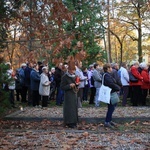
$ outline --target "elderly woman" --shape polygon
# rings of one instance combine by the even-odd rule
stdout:
[[[150,75],[148,71],[148,65],[144,62],[143,61],[141,68],[142,66],[142,70],[141,75],[143,78],[143,83],[141,87],[142,89],[142,105],[145,106],[146,106],[146,98],[148,94],[148,90],[150,89]]]
[[[105,74],[104,79],[104,85],[107,86],[112,89],[111,92],[111,93],[118,92],[120,90],[120,86],[118,85],[116,81],[112,76],[111,71],[112,73],[112,69],[110,64],[106,64],[103,66],[104,74]],[[114,111],[117,104],[112,105],[114,104],[111,103],[111,99],[110,102],[110,104],[108,104],[108,108],[105,120],[105,124],[104,125],[105,127],[114,128],[113,126],[115,126],[115,124],[116,123],[112,122],[112,115]]]
[[[77,124],[78,120],[77,102],[77,86],[75,82],[75,67],[74,63],[69,63],[70,65],[68,67],[68,71],[64,74],[62,78],[60,88],[61,86],[61,88],[64,92],[64,97],[63,112],[64,124],[68,126],[70,128],[75,128]]]
[[[135,63],[134,61],[130,69],[130,70],[133,76],[139,80],[136,82],[134,82],[130,81],[130,85],[132,89],[132,96],[131,101],[133,106],[138,106],[141,102],[141,98],[142,92],[141,87],[143,83],[143,78],[140,73],[138,69],[139,69],[139,62],[135,61]]]
[[[88,78],[83,75],[83,71],[81,70],[82,66],[82,62],[80,61],[78,62],[76,62],[76,69],[75,73],[77,77],[78,77],[80,82],[79,87],[78,85],[79,90],[77,96],[78,94],[78,108],[81,108],[82,106],[83,91],[83,90],[85,86],[85,84],[84,84],[87,79]]]
[[[39,103],[40,99],[39,90],[40,78],[39,69],[39,65],[38,64],[34,64],[33,68],[30,74],[30,82],[32,93],[32,105],[35,107],[36,106],[40,107]]]
[[[42,70],[42,72],[40,80],[39,93],[42,97],[42,107],[47,107],[48,103],[47,104],[49,96],[50,92],[50,83],[52,82],[49,81],[48,74],[48,68],[47,67],[43,67]]]

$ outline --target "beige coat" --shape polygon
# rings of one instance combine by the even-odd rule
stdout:
[[[41,96],[49,96],[50,92],[50,83],[49,85],[50,82],[48,76],[44,73],[42,73],[41,76],[40,80],[39,93]]]

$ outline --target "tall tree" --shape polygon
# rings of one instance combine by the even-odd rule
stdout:
[[[108,39],[107,37],[108,43],[108,61],[109,63],[112,62],[111,53],[111,43],[110,30],[110,0],[107,0],[107,27],[108,25],[107,29],[107,33]]]
[[[9,22],[7,22],[5,17],[4,23],[7,28],[7,33],[8,31],[13,38],[14,36],[12,33],[12,28],[19,32],[15,37],[17,37],[15,39],[10,37],[8,40],[8,37],[6,43],[10,43],[14,42],[20,44],[20,48],[24,56],[22,60],[23,61],[27,60],[35,61],[35,60],[40,58],[40,57],[48,60],[50,57],[53,58],[58,54],[61,53],[61,49],[66,45],[68,46],[69,42],[75,37],[72,33],[67,34],[69,33],[64,32],[63,28],[63,24],[72,20],[72,12],[69,12],[65,6],[63,4],[61,0],[60,1],[48,0],[50,1],[44,0],[25,0],[27,1],[22,1],[21,5],[17,11],[16,18],[9,19],[8,18]],[[7,46],[8,49],[11,46]]]
[[[98,0],[63,0],[64,4],[66,5],[68,9],[74,12],[72,22],[64,26],[66,32],[71,32],[75,33],[75,38],[72,42],[72,44],[70,50],[72,53],[76,53],[78,52],[74,44],[79,43],[79,42],[83,44],[83,48],[80,49],[83,50],[86,52],[86,61],[90,63],[97,60],[102,61],[106,61],[106,54],[98,44],[98,41],[103,38],[103,29],[100,23],[101,21],[102,23],[103,19],[101,15],[100,1]]]
[[[0,3],[0,49],[1,47],[0,51],[2,52],[4,47],[6,47],[6,43],[5,42],[7,38],[8,34],[8,27],[10,23],[11,20],[17,17],[17,11],[21,5],[21,3],[23,0],[22,1],[16,0],[1,0]]]
[[[143,60],[142,42],[142,39],[144,35],[144,32],[141,30],[144,29],[149,28],[148,23],[150,23],[149,14],[149,7],[148,9],[149,1],[147,0],[126,0],[118,3],[117,8],[117,17],[119,21],[124,22],[130,25],[129,28],[129,30],[133,30],[133,31],[137,32],[137,36],[133,36],[129,34],[127,35],[133,40],[137,41],[138,52],[139,62],[142,62]]]

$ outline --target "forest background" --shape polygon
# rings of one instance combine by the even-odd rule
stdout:
[[[83,61],[84,65],[88,65],[94,62],[104,63],[107,62],[115,62],[120,63],[124,61],[129,63],[133,60],[139,60],[139,62],[144,61],[148,63],[150,62],[150,19],[149,15],[150,9],[150,0],[0,0],[0,53],[1,59],[6,62],[10,62],[14,68],[19,67],[21,63],[30,61],[31,62],[43,61],[51,66],[61,61],[68,61],[71,59]]]

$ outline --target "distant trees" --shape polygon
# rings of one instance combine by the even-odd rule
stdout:
[[[118,41],[120,45],[120,61],[122,62],[124,50],[125,50],[125,47],[123,47],[123,39],[125,40],[129,38],[132,40],[137,42],[137,46],[135,46],[134,50],[137,50],[138,57],[140,63],[143,59],[142,41],[147,37],[148,39],[148,35],[145,34],[144,29],[145,31],[150,29],[148,25],[150,22],[149,16],[148,14],[150,9],[149,6],[149,1],[147,0],[125,0],[123,1],[113,3],[113,11],[110,15],[110,22],[111,26],[110,31],[113,36],[115,36]],[[120,31],[124,30],[124,36],[117,31],[121,30]]]
[[[15,17],[6,19],[7,18],[3,13],[2,16],[4,17],[3,26],[5,25],[7,33],[6,41],[4,41],[4,38],[1,40],[3,44],[7,43],[5,54],[8,58],[10,62],[13,62],[13,57],[17,56],[23,58],[19,61],[27,61],[25,60],[35,61],[36,58],[42,59],[46,59],[52,62],[56,60],[63,59],[67,59],[68,56],[73,56],[77,59],[82,59],[86,57],[87,62],[92,58],[96,60],[100,58],[99,54],[103,52],[101,48],[97,43],[96,40],[100,40],[98,39],[101,38],[100,26],[98,23],[100,18],[98,15],[99,8],[98,1],[92,2],[89,1],[85,3],[84,2],[76,3],[76,1],[63,1],[63,4],[62,1],[44,0],[28,0],[18,4],[17,10],[15,13]],[[8,1],[3,3],[3,8],[13,8],[10,10],[14,12],[13,3],[12,2],[8,0]],[[27,57],[21,57],[25,55]],[[19,46],[16,45],[17,42]]]
[[[122,1],[108,0],[109,1],[101,0],[57,0],[59,1],[49,0],[0,0],[0,46],[1,54],[8,60],[14,64],[18,64],[24,61],[37,61],[37,59],[45,60],[51,63],[67,60],[73,57],[75,59],[83,59],[87,65],[95,61],[108,62],[116,61],[121,62],[125,60],[127,55],[131,54],[129,59],[135,59],[135,54],[138,54],[139,60],[141,63],[143,55],[143,48],[147,49],[149,45],[143,45],[142,42],[145,44],[148,39],[149,27],[150,20],[149,15],[150,5],[148,0],[126,0]],[[127,43],[132,44],[131,48]],[[137,47],[135,44],[137,41]]]
[[[12,1],[8,0],[1,0],[0,3],[0,52],[2,52],[2,49],[7,46],[6,45],[5,41],[7,40],[8,36],[9,33],[8,28],[11,24],[11,21],[15,18],[17,18],[17,11],[19,8],[21,4],[21,1],[11,0]]]

